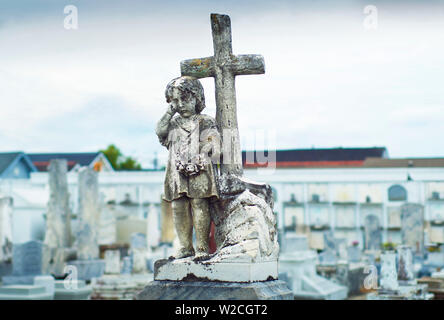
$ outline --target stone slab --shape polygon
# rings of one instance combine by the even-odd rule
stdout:
[[[153,274],[144,274],[130,275],[127,274],[123,275],[105,275],[100,278],[93,279],[92,283],[92,289],[91,300],[133,300],[135,295],[139,292],[143,290],[146,285],[153,280]]]
[[[213,281],[236,282],[250,282],[272,280],[278,279],[278,265],[277,261],[272,261],[253,263],[220,262],[216,263],[195,262],[190,258],[185,259],[173,260],[163,259],[156,261],[154,269],[154,280],[189,281]]]
[[[289,290],[284,281],[276,280],[269,281],[246,283],[198,281],[193,282],[181,281],[152,281],[134,298],[137,300],[293,300],[293,293]]]
[[[5,285],[33,285],[34,281],[34,275],[22,276],[16,276],[10,275],[12,276],[3,276],[2,279],[2,284]]]
[[[0,300],[52,300],[54,296],[46,291],[45,287],[41,286],[27,285],[9,285],[0,287]]]
[[[55,284],[55,291],[54,300],[87,300],[90,296],[93,288],[89,285],[87,286],[83,280],[78,280],[74,282],[69,282],[66,286],[64,280],[57,280]]]

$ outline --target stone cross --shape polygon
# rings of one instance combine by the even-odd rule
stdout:
[[[236,107],[235,77],[238,75],[261,74],[265,74],[265,66],[263,57],[260,55],[233,55],[232,50],[231,23],[228,15],[211,14],[211,21],[214,51],[214,56],[203,58],[185,60],[181,62],[181,75],[199,78],[213,77],[215,81],[216,105],[217,109],[216,114],[216,120],[223,142],[223,160],[221,168],[221,174],[229,174],[242,175],[242,164]]]

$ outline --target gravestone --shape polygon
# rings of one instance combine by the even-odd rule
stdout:
[[[401,244],[398,248],[398,268],[396,265],[396,253],[392,251],[388,251],[381,254],[380,287],[377,292],[373,292],[367,295],[367,300],[429,300],[433,298],[433,294],[427,293],[427,284],[422,283],[418,284],[414,277],[411,249],[407,246]]]
[[[396,264],[396,256],[395,252],[389,251],[381,254],[380,258],[381,262],[380,283],[381,291],[386,293],[388,292],[390,293],[395,292],[398,288],[398,280]]]
[[[145,234],[141,233],[133,233],[130,237],[130,248],[133,249],[146,249],[147,247],[147,242]]]
[[[156,248],[159,244],[161,233],[159,228],[159,224],[158,213],[154,205],[152,204],[151,203],[147,218],[147,234],[146,239],[147,243],[146,246],[148,249],[152,249]]]
[[[79,172],[78,180],[79,190],[79,201],[78,228],[76,238],[77,255],[79,260],[91,260],[99,258],[98,232],[100,217],[100,209],[98,179],[98,173],[92,169],[84,166]]]
[[[376,215],[368,215],[365,217],[364,230],[364,250],[380,250],[382,241],[382,233],[380,228],[379,219]]]
[[[319,263],[322,265],[335,265],[338,261],[338,256],[337,243],[335,238],[334,237],[334,233],[330,230],[325,230],[323,234],[324,241],[324,251],[319,254]]]
[[[8,197],[0,198],[0,278],[4,276],[9,275],[12,271],[12,253],[13,249],[12,236],[12,210],[13,202],[12,198]]]
[[[430,242],[441,244],[443,244],[444,242],[444,221],[436,220],[432,221],[431,220],[429,231],[429,238]]]
[[[131,274],[132,272],[132,261],[131,257],[127,257],[129,256],[122,258],[122,267],[121,274]]]
[[[105,204],[104,201],[103,194],[101,194],[100,199],[100,209],[101,207],[100,220],[98,243],[100,245],[108,245],[116,243],[117,239],[117,226],[116,219],[114,215],[114,211],[112,205]]]
[[[362,253],[360,248],[357,246],[351,246],[347,248],[347,260],[350,262],[354,262],[352,263],[359,262],[361,259]]]
[[[47,246],[40,241],[31,241],[21,244],[13,244],[13,255],[12,259],[13,263],[13,268],[12,275],[3,277],[2,280],[3,285],[11,285],[20,284],[33,285],[35,276],[44,275],[47,267],[49,252]]]
[[[71,211],[69,207],[69,197],[67,177],[67,159],[52,159],[48,167],[48,171],[50,195],[47,207],[46,226],[46,230],[44,242],[48,247],[50,251],[50,257],[49,272],[57,276],[64,275],[65,262],[69,255],[69,249],[71,246]]]
[[[147,252],[148,254],[146,236],[141,233],[135,233],[131,235],[130,256],[131,257],[132,273],[138,274],[147,272]]]
[[[285,246],[279,257],[279,278],[286,279],[288,287],[292,290],[295,299],[312,299],[335,300],[346,299],[348,289],[316,274],[316,265],[317,255],[315,251],[309,249],[307,236],[290,233],[286,233],[284,242]]]
[[[236,107],[235,77],[244,74],[261,74],[265,72],[264,58],[259,55],[232,55],[231,22],[227,15],[211,14],[211,23],[215,56],[181,61],[181,75],[198,78],[213,77],[215,82],[216,108],[216,121],[219,134],[222,139],[223,160],[217,180],[219,199],[212,204],[211,219],[215,226],[215,239],[217,250],[210,259],[201,263],[195,261],[190,257],[182,259],[156,261],[155,266],[154,282],[150,284],[138,295],[138,299],[157,299],[161,297],[169,299],[176,297],[188,300],[193,286],[199,286],[206,294],[199,297],[221,298],[215,293],[225,292],[225,299],[237,298],[247,293],[246,282],[264,281],[256,285],[255,299],[277,298],[286,299],[291,297],[290,291],[285,288],[285,283],[278,281],[278,263],[279,246],[277,240],[276,218],[273,212],[273,197],[271,187],[267,184],[250,181],[243,177],[242,161]],[[180,283],[184,291],[178,296],[176,281]],[[218,283],[215,281],[230,282],[233,284]],[[248,284],[249,288],[256,284]],[[192,280],[192,284],[185,280]]]
[[[413,255],[422,257],[424,254],[424,207],[419,204],[415,204],[410,203],[404,204],[401,208],[401,234],[402,244],[406,245],[411,247]]]
[[[411,249],[409,246],[404,245],[400,245],[397,247],[398,257],[398,282],[401,284],[407,284],[416,283],[415,281],[413,263],[413,259]]]
[[[120,274],[121,269],[120,266],[120,251],[118,250],[109,250],[105,251],[105,274]]]
[[[78,225],[76,233],[76,238],[75,245],[77,252],[77,260],[69,261],[69,265],[74,266],[77,270],[78,279],[88,281],[95,277],[99,277],[104,273],[105,265],[105,261],[99,259],[99,243],[98,239],[100,222],[100,204],[98,180],[98,173],[89,167],[84,167],[79,170],[78,178],[79,200]]]

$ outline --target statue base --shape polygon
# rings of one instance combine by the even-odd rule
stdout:
[[[189,258],[173,260],[164,259],[156,260],[154,268],[154,280],[187,281],[211,281],[234,282],[253,282],[260,281],[277,280],[278,276],[278,265],[277,260],[252,263],[250,262],[212,262],[206,261],[200,262],[196,262]]]
[[[137,300],[293,300],[293,295],[286,285],[284,281],[277,280],[258,282],[247,283],[225,282],[197,281],[193,282],[189,281],[155,281],[149,283],[135,298]]]

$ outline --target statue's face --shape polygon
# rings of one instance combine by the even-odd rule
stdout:
[[[182,94],[180,90],[174,88],[172,92],[172,97],[171,102],[173,106],[182,117],[187,118],[191,116],[196,113],[195,112],[196,100],[194,96],[190,95],[186,95]]]

